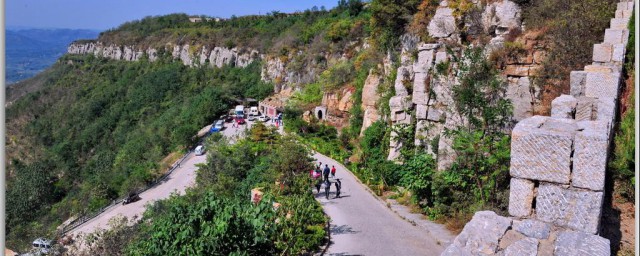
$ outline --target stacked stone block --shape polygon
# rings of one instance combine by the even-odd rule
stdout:
[[[612,140],[612,128],[616,118],[616,111],[620,94],[621,74],[629,32],[627,26],[633,7],[633,2],[622,1],[617,6],[616,17],[610,21],[611,27],[605,31],[604,41],[593,46],[593,64],[585,67],[584,71],[572,71],[570,77],[570,95],[563,95],[552,101],[551,117],[535,116],[520,121],[512,131],[509,210],[511,225],[505,230],[503,225],[492,224],[485,218],[492,215],[479,211],[452,245],[447,248],[442,255],[536,255],[540,254],[569,255],[610,255],[610,240],[598,236],[604,196],[606,166]],[[482,240],[495,237],[486,235],[497,229],[506,231],[500,238],[500,246],[493,248],[493,243]],[[469,246],[469,241],[473,242],[475,246]],[[473,236],[486,237],[481,239]]]

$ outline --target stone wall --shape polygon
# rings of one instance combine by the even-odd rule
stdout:
[[[501,217],[492,212],[477,212],[461,233],[442,255],[589,255],[610,255],[609,240],[598,236],[603,204],[606,168],[610,150],[619,97],[622,68],[629,32],[626,27],[633,9],[633,2],[624,1],[617,4],[616,17],[611,20],[611,27],[605,31],[604,43],[593,45],[593,64],[585,67],[584,71],[575,71],[570,74],[571,95],[562,95],[552,102],[551,116],[534,116],[520,121],[512,131],[511,151],[509,213],[512,217]]]

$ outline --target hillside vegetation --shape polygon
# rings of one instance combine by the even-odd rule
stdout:
[[[273,92],[273,85],[260,82],[259,61],[244,69],[229,67],[218,69],[192,69],[175,62],[119,62],[93,58],[93,57],[66,57],[51,69],[52,74],[42,89],[18,100],[7,109],[7,118],[9,170],[7,200],[8,206],[7,217],[9,241],[18,238],[27,239],[43,235],[43,228],[49,230],[73,215],[95,211],[129,192],[143,187],[164,173],[171,162],[162,162],[171,152],[182,152],[193,144],[193,137],[198,130],[226,112],[239,99],[247,97],[261,99]],[[30,223],[36,220],[43,226],[35,228]],[[66,64],[68,60],[75,64]]]
[[[425,42],[434,42],[425,31],[439,4],[432,0],[413,1],[379,0],[363,3],[357,0],[341,0],[335,9],[314,8],[293,14],[273,12],[263,16],[234,17],[220,21],[190,22],[187,14],[147,17],[101,33],[99,41],[108,44],[158,47],[160,59],[151,63],[145,57],[135,62],[114,61],[90,56],[64,56],[43,77],[25,82],[32,92],[14,101],[7,109],[7,160],[8,164],[7,213],[7,245],[12,248],[25,248],[34,237],[53,235],[55,227],[72,216],[95,211],[131,191],[145,186],[164,173],[175,157],[193,145],[196,132],[223,114],[240,98],[262,99],[273,93],[274,85],[261,81],[260,71],[265,60],[255,61],[247,67],[186,67],[163,50],[166,43],[246,48],[251,48],[287,63],[287,71],[298,72],[310,66],[318,70],[312,83],[298,85],[285,109],[285,129],[292,137],[282,138],[261,125],[254,128],[247,139],[231,146],[225,139],[213,138],[207,142],[210,150],[208,161],[198,172],[198,185],[185,196],[175,196],[148,209],[142,222],[132,227],[119,225],[91,250],[105,249],[102,243],[115,242],[118,250],[103,253],[140,255],[193,254],[214,250],[227,254],[301,254],[316,248],[324,237],[322,209],[308,192],[309,181],[299,172],[310,168],[306,149],[293,141],[302,142],[317,151],[349,164],[350,169],[378,195],[389,195],[453,229],[460,229],[475,211],[489,209],[505,215],[508,203],[510,136],[505,131],[513,110],[510,102],[502,97],[507,86],[500,69],[508,54],[489,59],[482,53],[483,37],[470,37],[463,21],[457,25],[463,36],[459,42],[448,42],[450,60],[436,65],[437,75],[455,77],[459,83],[451,88],[455,110],[470,122],[446,132],[458,157],[449,169],[436,171],[436,159],[422,146],[406,143],[401,152],[401,163],[387,160],[391,134],[405,141],[414,142],[416,123],[392,126],[389,103],[400,64],[400,36],[410,33]],[[518,0],[526,27],[540,32],[547,56],[533,79],[541,89],[541,101],[548,106],[554,97],[568,90],[568,73],[590,63],[592,46],[600,40],[615,8],[613,1]],[[340,129],[314,119],[303,121],[302,113],[321,103],[324,92],[352,89],[352,104]],[[614,157],[615,178],[631,184],[631,146],[633,111],[626,111],[623,116]],[[363,122],[362,93],[367,76],[372,73],[382,77],[377,93],[381,97],[375,105],[382,117],[361,133]],[[479,13],[468,0],[449,1],[458,20],[470,19]],[[261,204],[251,205],[245,198],[253,187],[263,187],[267,195]],[[524,49],[514,41],[521,31],[513,33],[505,48],[518,53]],[[292,213],[270,210],[274,200]],[[438,145],[439,136],[425,139],[429,145]],[[364,47],[353,51],[355,42]]]

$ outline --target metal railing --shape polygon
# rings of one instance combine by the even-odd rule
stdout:
[[[80,216],[67,225],[63,227],[61,231],[59,232],[58,237],[62,237],[72,230],[82,225],[96,217],[104,212],[108,209],[112,207],[121,203],[125,198],[120,198],[113,201],[108,205],[95,212]],[[172,174],[174,170],[180,167],[182,162],[194,151],[189,150],[186,154],[172,165],[168,172],[158,178],[149,184],[143,189],[135,192],[138,194],[140,194],[154,187],[166,179]]]

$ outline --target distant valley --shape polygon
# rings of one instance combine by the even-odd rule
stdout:
[[[66,52],[66,48],[72,41],[80,39],[94,39],[99,35],[99,31],[95,30],[75,29],[6,29],[6,84],[8,85],[32,77],[52,65],[61,56]]]

